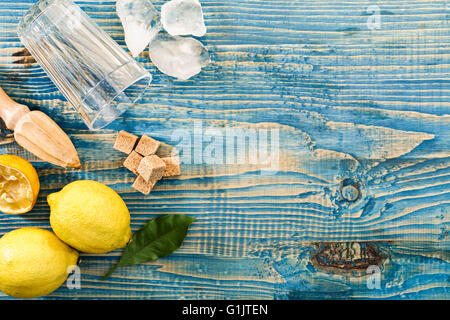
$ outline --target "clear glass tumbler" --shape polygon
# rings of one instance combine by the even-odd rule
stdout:
[[[137,102],[151,82],[151,74],[129,55],[109,36],[78,6],[70,0],[40,0],[27,12],[19,23],[17,32],[22,42],[45,71],[65,97],[76,109],[81,115],[88,127],[93,130],[102,128],[118,117],[131,106]]]

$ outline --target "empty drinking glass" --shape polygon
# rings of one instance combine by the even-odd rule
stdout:
[[[40,0],[25,14],[19,24],[17,32],[22,42],[45,71],[69,102],[76,108],[89,128],[95,130],[105,126],[118,117],[139,99],[151,82],[151,74],[130,56],[73,2],[69,0]]]

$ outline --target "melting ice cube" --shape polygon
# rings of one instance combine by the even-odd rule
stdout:
[[[202,8],[200,2],[197,0],[171,0],[163,5],[161,8],[161,22],[164,29],[171,35],[186,35],[203,36],[206,32],[206,28],[204,22]]]
[[[152,61],[160,71],[168,75],[182,80],[186,80],[200,72],[202,67],[206,66],[210,61],[209,53],[202,43],[195,39],[190,37],[171,36],[165,33],[159,33],[151,42],[149,46],[149,53]]]
[[[125,41],[134,58],[137,57],[162,28],[159,20],[159,16],[157,11],[150,0],[117,0],[116,5],[116,10],[124,28],[125,37]]]

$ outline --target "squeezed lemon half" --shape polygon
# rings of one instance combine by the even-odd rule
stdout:
[[[29,212],[33,207],[36,201],[40,188],[38,175],[34,167],[26,160],[18,156],[12,155],[0,155],[0,211],[10,214],[19,214]]]

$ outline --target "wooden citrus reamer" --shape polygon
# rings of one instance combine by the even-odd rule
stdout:
[[[76,149],[70,139],[66,134],[53,120],[43,113],[39,111],[31,111],[27,106],[14,102],[0,87],[0,116],[3,120],[7,128],[14,131],[14,136],[17,143],[25,149],[29,151],[41,159],[56,165],[64,167],[80,168],[81,166]]]

